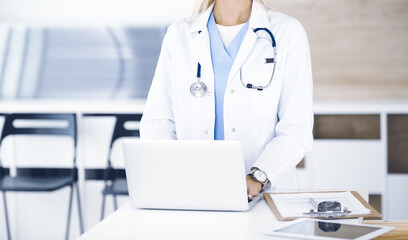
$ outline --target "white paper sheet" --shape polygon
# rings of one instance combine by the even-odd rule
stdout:
[[[309,212],[311,208],[317,211],[317,210],[310,201],[311,197],[315,202],[319,203],[323,201],[337,201],[341,203],[342,211],[346,206],[349,212],[351,211],[350,215],[355,215],[370,214],[370,210],[364,207],[364,205],[357,199],[353,196],[351,192],[347,191],[348,192],[320,193],[306,193],[284,194],[270,194],[270,195],[282,217],[305,217],[305,213]]]

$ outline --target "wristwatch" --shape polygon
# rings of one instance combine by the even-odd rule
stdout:
[[[270,183],[269,179],[267,177],[266,173],[261,170],[257,168],[254,168],[250,173],[251,177],[256,181],[261,183],[262,185],[262,190],[264,190],[266,186]]]

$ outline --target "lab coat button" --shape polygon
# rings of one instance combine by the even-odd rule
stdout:
[[[235,92],[235,90],[233,88],[231,91],[231,94],[234,94]]]
[[[232,128],[231,131],[234,132],[237,130],[234,128]]]
[[[204,134],[208,134],[208,131],[206,130],[205,129]]]
[[[207,95],[210,96],[211,96],[211,92],[207,92]]]

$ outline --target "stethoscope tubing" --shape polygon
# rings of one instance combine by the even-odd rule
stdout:
[[[269,81],[267,85],[263,86],[255,86],[249,83],[245,85],[242,79],[242,69],[240,69],[240,80],[243,86],[249,89],[255,89],[259,91],[261,91],[268,87],[272,82],[275,72],[276,68],[277,58],[276,41],[274,36],[270,30],[266,28],[256,28],[252,30],[256,33],[261,30],[267,32],[271,39],[272,46],[273,50],[273,70]],[[205,84],[204,83],[200,81],[201,77],[201,65],[198,61],[197,68],[197,82],[193,83],[193,85],[198,83],[206,88]],[[194,90],[191,90],[194,88],[190,87],[191,94],[196,97],[202,96],[205,94],[201,95],[198,95],[192,92]],[[200,35],[201,31],[199,31]]]
[[[256,28],[253,30],[255,33],[261,30],[266,31],[271,38],[272,42],[272,46],[275,50],[276,48],[276,42],[274,36],[270,30],[266,28]]]

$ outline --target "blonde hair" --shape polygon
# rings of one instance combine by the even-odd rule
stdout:
[[[193,21],[200,13],[204,11],[213,4],[215,0],[195,0],[195,1],[192,14],[190,18],[190,21]],[[272,0],[257,0],[267,9],[275,10],[272,6],[271,1]]]

